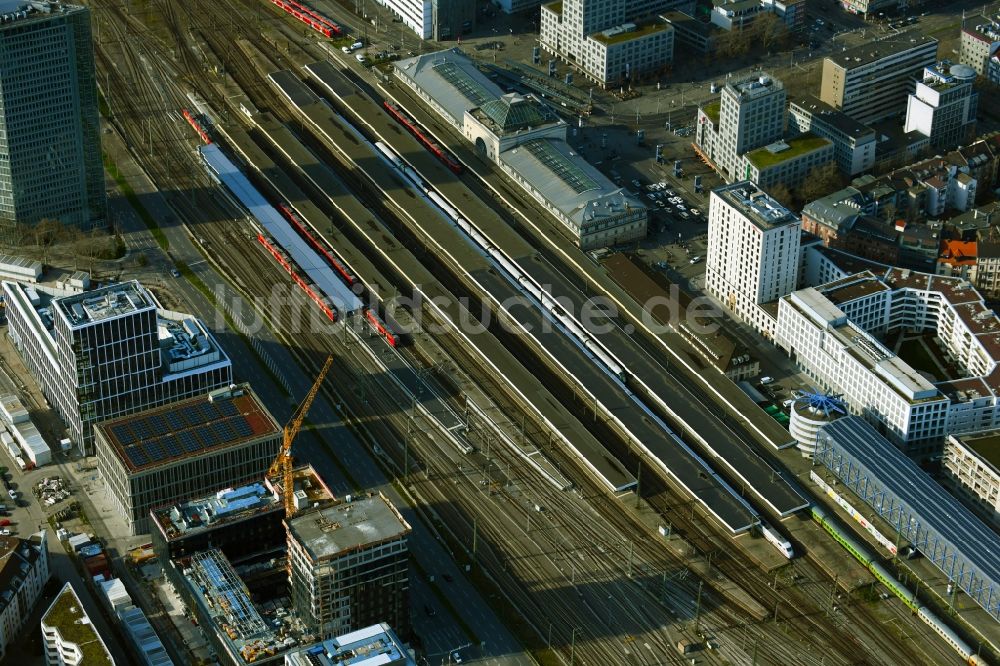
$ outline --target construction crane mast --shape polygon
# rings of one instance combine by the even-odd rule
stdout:
[[[292,445],[312,404],[333,361],[333,356],[329,355],[308,393],[283,428],[283,437],[281,449],[272,464],[268,473],[268,478],[273,478],[280,475],[283,486],[283,496],[286,512],[286,519],[290,518],[295,511],[292,457]]]

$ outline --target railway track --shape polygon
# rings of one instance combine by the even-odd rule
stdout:
[[[552,509],[541,513],[547,523],[540,536],[536,531],[532,536],[546,539],[549,562],[545,567],[534,562],[538,557],[532,554],[524,560],[502,556],[502,552],[492,555],[494,562],[483,561],[484,566],[489,563],[493,571],[510,571],[512,583],[517,580],[516,576],[530,574],[540,577],[553,575],[551,557],[562,557],[564,562],[575,562],[574,558],[588,561],[589,567],[587,575],[602,584],[601,590],[606,588],[611,578],[621,578],[625,544],[632,542],[630,558],[637,572],[643,568],[650,570],[667,569],[678,564],[665,555],[662,549],[658,550],[646,544],[642,539],[633,540],[622,538],[621,534],[636,533],[635,526],[626,524],[618,507],[608,506],[605,502],[591,503],[600,508],[598,513],[606,523],[602,537],[563,522],[556,522],[550,517],[558,511],[572,512],[579,507],[567,503],[560,493],[546,491],[539,494],[540,501]],[[259,251],[247,251],[245,245],[246,237],[229,222],[212,224],[208,232],[219,255],[218,260],[234,271],[242,288],[250,288],[261,281],[261,276],[275,270],[272,262]],[[120,106],[116,99],[115,108],[125,108],[123,115],[130,117],[123,129],[130,136],[142,137],[144,128],[141,119],[153,109],[162,112],[163,93],[161,89],[139,84],[145,91],[137,98],[149,101],[160,99],[160,107],[150,103],[145,106],[124,93],[134,89],[133,84],[145,79],[134,63],[148,59],[148,54],[137,53],[135,47],[127,47],[128,54],[124,59],[131,63],[131,71],[115,78],[120,91],[116,96],[124,99]],[[189,137],[184,136],[184,128],[165,123],[169,128],[146,130],[155,133],[156,143],[169,150],[162,151],[167,157],[164,172],[155,174],[160,178],[172,180],[174,187],[179,182],[187,182],[200,188],[205,186],[205,179],[198,178],[199,172],[191,168]],[[616,618],[635,615],[637,626],[650,627],[663,620],[650,610],[648,592],[639,595],[629,594],[620,601],[613,601],[606,618],[599,609],[601,599],[596,596],[583,605],[583,610],[578,610],[572,605],[559,612],[563,621],[580,618],[582,613],[599,614],[602,621],[610,622],[609,628],[618,631],[624,628],[613,624]],[[494,520],[494,539],[499,544],[506,534],[513,532],[520,519],[531,520],[533,509],[510,491],[506,490],[498,497],[486,493],[495,509],[484,516],[484,520]],[[521,470],[515,477],[514,488],[529,487],[537,494],[536,486],[544,487],[521,462],[510,454],[497,454],[497,460],[508,463],[510,469]],[[749,626],[747,618],[736,613],[720,610],[703,614],[705,626],[719,626],[723,632],[732,627]],[[199,199],[181,199],[173,202],[184,215],[196,219],[205,213],[202,203],[210,203],[209,211],[220,209],[213,197],[199,195]],[[432,478],[446,478],[455,473],[437,464],[442,452],[433,450],[433,442],[426,442],[420,456]],[[602,642],[600,637],[588,637],[575,648],[584,656],[592,649],[597,660],[620,657],[622,653],[620,645],[588,648],[589,644]],[[670,591],[676,604],[690,603],[696,588],[693,579],[671,579]],[[254,101],[265,108],[272,108],[280,114],[278,100],[264,91],[266,85],[248,93]],[[666,507],[681,505],[684,500],[678,496],[664,494],[666,515],[672,516],[671,522],[682,530],[684,523],[676,510],[672,511]],[[463,505],[464,513],[460,513],[453,518],[468,527],[468,516],[481,509],[481,497],[475,497],[477,501]],[[793,663],[786,658],[796,653],[787,645],[773,652],[774,663]],[[311,349],[329,348],[332,342],[327,335],[307,339]],[[601,496],[601,490],[589,485],[582,474],[577,481],[581,488],[589,488],[585,496]],[[341,396],[355,407],[356,413],[363,413],[365,406],[363,398]],[[234,79],[251,82],[254,73],[237,68],[235,72],[231,69]],[[670,635],[652,639],[651,645],[670,648]],[[183,60],[183,68],[190,73],[198,67],[193,55]],[[825,635],[834,646],[844,639],[844,632],[831,632]],[[150,65],[154,68],[160,67],[162,76],[174,74],[162,60],[156,60],[160,65]],[[313,326],[312,315],[306,315],[303,322],[301,313],[310,309],[299,310],[300,324]],[[109,66],[117,73],[117,68],[106,58],[101,61],[101,67],[110,73]],[[399,431],[390,429],[385,434],[399,442]],[[538,607],[537,600],[527,596],[521,603]],[[178,36],[183,30],[178,16],[173,14]],[[576,568],[570,568],[570,586],[563,587],[573,587]],[[119,19],[128,24],[135,21],[118,13]],[[735,571],[741,580],[747,578],[746,571]],[[547,608],[540,606],[534,616],[548,612]],[[173,3],[168,0],[162,0],[158,3],[173,8]],[[574,545],[576,543],[595,544],[584,548]],[[202,87],[202,91],[213,97],[211,89]],[[217,43],[213,50],[218,55],[222,47]],[[231,7],[246,6],[241,3],[227,3]],[[713,539],[713,548],[719,546],[709,534],[703,539]],[[172,101],[184,104],[175,94]],[[406,425],[398,421],[393,424],[398,428]],[[355,381],[363,381],[359,376],[351,375]],[[595,663],[617,663],[599,660]],[[470,470],[465,476],[477,474]],[[474,476],[470,485],[476,486]],[[675,654],[670,661],[677,661]],[[585,575],[581,564],[581,576]],[[690,534],[696,533],[692,526]],[[572,464],[566,460],[567,468]],[[507,520],[509,525],[500,524]],[[620,565],[609,564],[616,561]],[[564,565],[562,575],[566,575]],[[674,654],[669,649],[666,654]],[[565,650],[566,636],[563,640]],[[186,46],[181,52],[187,52]],[[842,663],[860,663],[847,661]],[[542,519],[535,515],[536,520]]]

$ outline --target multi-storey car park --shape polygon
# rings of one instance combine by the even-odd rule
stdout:
[[[563,376],[570,378],[625,436],[625,440],[646,448],[660,469],[694,495],[734,534],[749,529],[757,520],[757,513],[696,457],[683,441],[661,422],[650,408],[633,400],[633,391],[625,387],[625,381],[590,362],[594,354],[556,329],[539,309],[531,307],[505,312],[521,330],[527,330],[534,347],[543,351]],[[708,446],[706,455],[722,462],[747,490],[756,493],[777,515],[789,515],[807,503],[768,465],[716,418],[696,405],[696,399],[656,365],[650,356],[615,327],[601,342],[611,344],[629,374],[625,379],[649,396],[657,396],[654,409],[666,413],[674,410],[685,413],[685,420],[667,416],[680,435],[699,447]],[[409,191],[401,205],[400,185],[391,168],[366,167],[364,171],[388,197],[409,212],[416,236],[433,241],[436,253],[462,267],[458,276],[491,302],[526,298],[494,266],[436,207]],[[525,277],[540,284],[552,285],[551,294],[568,298],[578,312],[584,305],[583,297],[501,221],[491,209],[451,187],[443,192],[453,203],[461,201],[462,211],[492,238],[507,232],[500,245],[511,260],[523,267]],[[336,150],[344,151],[355,164],[369,164],[379,154],[361,135],[318,99],[303,105],[294,105],[312,94],[303,84],[271,78],[307,121]],[[414,141],[406,159],[428,157],[431,165],[452,175]],[[343,79],[320,79],[322,88],[335,95],[346,87]],[[368,118],[395,128],[391,120],[376,108]],[[352,93],[346,107],[361,103],[361,97]]]

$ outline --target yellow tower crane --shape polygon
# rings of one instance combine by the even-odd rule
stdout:
[[[273,479],[280,474],[283,485],[283,496],[286,512],[286,520],[291,518],[295,510],[292,459],[292,443],[300,430],[304,419],[310,408],[333,361],[333,356],[329,355],[308,393],[283,429],[283,439],[281,448],[268,473],[268,477]]]

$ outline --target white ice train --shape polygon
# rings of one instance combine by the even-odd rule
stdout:
[[[633,394],[625,383],[627,370],[608,348],[593,335],[554,297],[546,291],[501,250],[497,247],[475,226],[468,221],[435,190],[431,187],[393,150],[381,141],[377,141],[373,144],[386,161],[398,171],[416,190],[436,207],[461,230],[492,260],[506,273],[508,278],[526,294],[535,299],[546,313],[562,327],[588,357],[616,378],[620,386],[628,395]],[[714,469],[685,443],[656,415],[639,400],[639,405],[665,429],[706,472],[726,488],[731,494],[742,502],[747,504]],[[773,528],[762,523],[762,531],[766,539],[787,558],[795,557],[790,543]],[[747,507],[756,512],[748,503]]]
[[[763,537],[788,559],[794,558],[795,554],[791,543],[772,527],[764,521],[761,521],[760,526]]]

